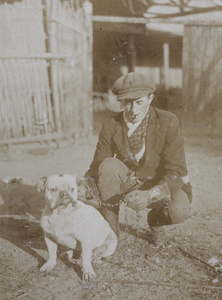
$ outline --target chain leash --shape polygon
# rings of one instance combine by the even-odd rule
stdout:
[[[125,207],[124,206],[125,212],[124,218],[125,224],[125,233],[126,241],[128,241],[129,229],[128,224],[129,226],[129,220],[128,209],[129,209],[127,205],[127,198],[125,194],[122,201],[124,203]],[[138,241],[140,228],[139,224],[140,216],[139,212],[138,211],[134,212],[136,213],[136,241]]]
[[[99,207],[101,207],[101,204],[105,206],[105,207],[109,207],[113,208],[114,207],[119,206],[120,203],[123,202],[127,203],[127,199],[126,195],[130,192],[141,187],[143,184],[143,182],[138,179],[139,178],[134,177],[135,179],[135,183],[131,188],[127,190],[127,193],[123,193],[122,195],[122,199],[119,204],[119,202],[113,204],[109,203],[106,202],[101,200],[100,198],[90,186],[88,183],[87,185],[87,181],[83,180],[81,181],[86,189],[87,189],[90,194],[97,203],[98,203]]]
[[[122,203],[124,203],[125,208],[125,215],[124,219],[125,223],[125,235],[126,241],[128,241],[129,231],[129,226],[128,228],[129,223],[129,219],[127,201],[127,195],[125,194],[122,195],[122,199],[118,202],[114,204],[107,203],[102,201],[101,200],[95,193],[91,187],[84,182],[84,179],[82,182],[85,187],[93,198],[98,204],[99,208],[102,205],[106,207],[110,207],[111,208],[119,206]],[[138,241],[139,235],[139,229],[140,229],[139,225],[139,221],[140,217],[139,212],[136,212],[136,241]],[[129,190],[126,192],[128,193],[140,187],[142,184],[143,183],[138,180],[137,180],[136,184]]]
[[[102,201],[101,200],[95,193],[91,188],[89,185],[87,185],[83,180],[82,182],[86,189],[87,187],[88,191],[92,197],[97,203],[99,207],[101,207],[101,203],[102,204],[107,207],[112,207],[110,208],[114,207],[119,206],[119,203],[118,202],[114,204],[107,203]]]
[[[129,223],[128,218],[128,210],[126,197],[123,201],[124,205],[124,210],[125,214],[124,215],[125,231],[125,239],[127,243],[129,240],[129,232],[128,221]]]
[[[102,201],[101,200],[95,193],[91,188],[89,185],[87,185],[83,180],[82,182],[86,189],[87,187],[88,191],[94,200],[98,203],[98,204],[100,208],[102,204],[103,205],[106,207],[110,207],[112,208],[120,205],[119,204],[118,202],[114,204],[107,203]]]
[[[138,242],[139,234],[140,227],[139,224],[140,216],[138,211],[136,211],[136,239]]]

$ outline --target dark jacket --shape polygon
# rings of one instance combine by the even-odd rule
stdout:
[[[122,113],[110,118],[104,122],[102,129],[100,133],[94,157],[89,170],[86,174],[87,177],[92,177],[97,178],[98,170],[100,163],[106,158],[114,156],[126,164],[130,169],[134,170],[137,177],[142,181],[147,183],[147,189],[162,182],[166,182],[172,196],[177,190],[182,188],[188,195],[191,201],[191,191],[190,184],[186,182],[187,178],[187,171],[183,140],[179,125],[179,121],[175,115],[169,112],[155,108],[150,107],[149,119],[147,129],[145,145],[146,148],[144,156],[139,165],[136,167],[126,160],[127,157],[123,134],[124,135],[123,126],[125,126]]]

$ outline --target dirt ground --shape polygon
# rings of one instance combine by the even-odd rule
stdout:
[[[74,258],[69,260],[60,255],[58,262],[54,270],[48,273],[41,273],[39,269],[47,257],[47,253],[42,231],[39,225],[39,221],[44,205],[43,195],[36,192],[36,185],[42,176],[60,173],[74,173],[81,175],[85,173],[92,159],[97,138],[95,134],[90,140],[77,142],[65,141],[57,148],[53,145],[43,144],[13,146],[10,153],[0,148],[0,260],[1,300],[18,299],[62,299],[66,300],[79,299],[213,299],[222,299],[222,190],[221,186],[222,170],[222,142],[221,138],[194,136],[185,136],[185,144],[189,173],[193,188],[193,201],[190,219],[182,224],[162,228],[161,232],[165,234],[161,245],[151,244],[150,237],[146,232],[146,210],[137,224],[135,213],[121,205],[120,220],[122,224],[127,223],[127,230],[123,228],[120,237],[120,246],[118,251],[111,261],[104,261],[101,265],[95,266],[97,278],[89,283],[81,281],[81,259],[79,251],[75,252]],[[22,183],[16,182],[10,183],[9,178],[22,177]],[[59,248],[59,254],[65,249]],[[140,232],[135,234],[137,228]]]

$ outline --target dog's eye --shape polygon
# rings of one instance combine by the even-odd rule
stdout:
[[[57,189],[55,188],[51,188],[50,190],[52,193],[57,191]]]
[[[72,194],[75,190],[74,188],[71,188],[71,189]]]

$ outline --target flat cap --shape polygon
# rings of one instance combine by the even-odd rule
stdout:
[[[131,72],[119,78],[115,83],[112,89],[113,94],[117,96],[117,100],[119,101],[127,99],[134,99],[138,98],[138,99],[145,96],[150,92],[154,92],[156,85],[156,84],[152,77],[147,74],[143,74],[135,72]]]

